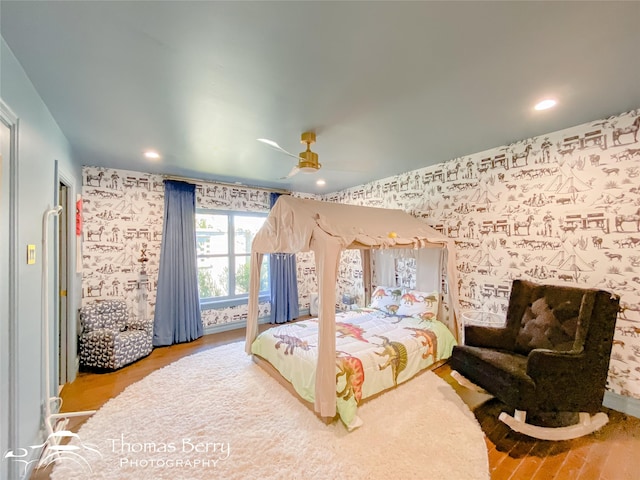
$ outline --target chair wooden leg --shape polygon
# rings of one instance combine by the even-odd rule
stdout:
[[[556,441],[568,440],[576,438],[592,433],[605,425],[608,421],[608,417],[604,412],[600,412],[592,416],[588,413],[584,412],[579,412],[579,422],[573,425],[562,427],[545,427],[529,424],[525,422],[526,416],[526,411],[515,410],[514,417],[504,412],[499,415],[499,419],[515,431],[537,439]]]
[[[514,419],[518,421],[524,423],[526,422],[526,411],[518,410],[516,409],[514,412]]]
[[[484,394],[491,395],[491,394],[481,387],[475,384],[469,380],[461,374],[455,370],[452,370],[450,374],[453,379],[459,384],[463,387],[476,392]]]

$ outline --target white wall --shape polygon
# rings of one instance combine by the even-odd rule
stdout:
[[[0,97],[18,118],[18,189],[11,195],[17,195],[17,247],[15,252],[11,252],[17,260],[17,294],[16,317],[12,319],[17,330],[15,343],[12,349],[17,370],[13,372],[16,389],[14,401],[16,432],[15,438],[10,439],[12,448],[26,448],[42,441],[42,418],[43,400],[57,392],[57,376],[52,375],[52,391],[47,394],[43,391],[43,330],[41,325],[42,277],[42,221],[44,212],[53,206],[56,191],[55,164],[57,159],[59,172],[73,184],[70,193],[74,196],[80,184],[80,166],[73,162],[69,144],[16,58],[2,39],[0,54]],[[79,306],[79,277],[72,275],[69,291],[72,316]],[[28,244],[36,244],[36,265],[26,265],[26,249]],[[49,226],[50,246],[53,246],[54,223],[51,219]],[[50,318],[53,318],[54,291],[50,293]],[[53,250],[49,249],[50,270],[53,271]],[[70,256],[75,257],[75,242],[72,237]],[[1,354],[3,365],[10,360],[4,350]],[[52,341],[51,352],[56,351]]]

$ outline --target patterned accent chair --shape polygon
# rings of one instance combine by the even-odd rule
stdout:
[[[608,418],[604,412],[600,412],[607,382],[608,368],[619,305],[619,296],[602,290],[566,286],[540,285],[525,280],[514,280],[507,311],[506,324],[503,328],[469,325],[465,327],[465,345],[455,346],[449,361],[455,378],[458,374],[463,385],[480,387],[514,410],[514,415],[503,412],[499,418],[514,430],[536,438],[548,440],[565,440],[591,433],[606,423]]]
[[[107,300],[94,302],[81,308],[80,313],[81,333],[79,339],[80,366],[87,368],[91,368],[115,370],[148,355],[152,351],[153,323],[151,319],[143,322],[129,320],[126,304],[123,300]]]

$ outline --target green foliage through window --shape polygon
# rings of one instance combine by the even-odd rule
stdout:
[[[266,215],[262,214],[233,212],[201,211],[196,214],[196,227],[199,293],[201,300],[220,300],[246,297],[249,291],[250,261],[251,244],[255,235],[264,222]],[[260,292],[266,292],[269,287],[268,259],[264,259],[260,275]]]

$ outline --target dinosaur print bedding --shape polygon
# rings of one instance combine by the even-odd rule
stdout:
[[[358,425],[357,407],[362,400],[402,383],[436,362],[449,357],[456,342],[452,334],[444,324],[434,319],[423,319],[417,316],[390,315],[380,310],[367,307],[336,314],[336,390],[338,415],[349,429]],[[277,326],[269,329],[258,336],[252,345],[252,353],[263,358],[273,365],[303,399],[314,403],[315,373],[318,337],[318,319],[310,319]]]

